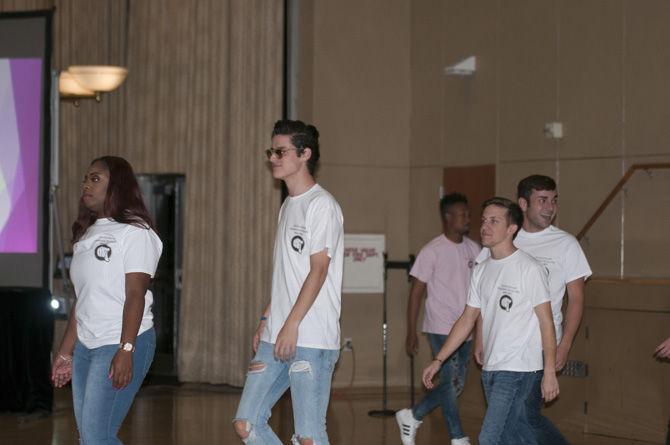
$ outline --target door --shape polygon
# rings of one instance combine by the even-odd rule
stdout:
[[[185,176],[176,174],[138,174],[137,178],[147,207],[157,227],[158,233],[163,243],[163,251],[152,286],[154,301],[153,307],[154,325],[156,332],[156,352],[150,375],[177,377],[177,353],[179,334],[179,307],[181,288],[182,254],[184,193]]]
[[[481,217],[482,213],[481,204],[484,200],[495,196],[495,165],[481,165],[479,166],[451,167],[446,167],[444,170],[443,182],[445,194],[456,192],[466,195],[471,216],[471,221],[469,237],[479,243],[481,243],[479,231],[481,224]]]

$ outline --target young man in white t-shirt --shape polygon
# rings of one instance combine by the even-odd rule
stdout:
[[[432,379],[444,362],[468,337],[481,313],[482,318],[484,357],[482,380],[487,402],[487,410],[479,437],[479,445],[508,444],[538,444],[526,415],[525,403],[533,387],[539,381],[545,401],[554,400],[559,391],[555,368],[556,345],[546,272],[536,260],[513,245],[513,239],[522,223],[523,217],[518,205],[505,198],[493,198],[484,202],[481,231],[482,244],[490,249],[491,257],[476,265],[471,279],[465,311],[456,323],[441,350],[423,372],[423,381],[427,388],[433,388]]]
[[[315,127],[299,121],[283,120],[275,124],[272,135],[272,147],[266,151],[271,164],[273,176],[286,184],[288,195],[280,210],[274,250],[271,301],[261,316],[258,328],[253,338],[254,357],[250,364],[241,400],[234,421],[234,429],[245,444],[282,444],[268,424],[272,407],[287,389],[291,389],[295,428],[292,444],[308,445],[329,443],[326,428],[326,411],[328,407],[332,374],[339,355],[340,339],[340,316],[343,263],[343,216],[339,205],[332,195],[315,182],[314,173],[319,156],[318,132]]]
[[[531,255],[543,265],[548,273],[552,312],[556,331],[557,347],[556,362],[557,372],[564,367],[583,314],[585,281],[591,274],[591,270],[579,243],[574,236],[552,225],[558,210],[558,197],[556,183],[552,178],[542,175],[531,175],[518,182],[517,191],[518,203],[524,214],[524,224],[514,241],[515,246]],[[567,441],[553,424],[541,414],[542,400],[539,386],[535,386],[527,403],[527,411],[530,423],[534,430],[539,443],[549,445],[568,445]],[[561,310],[566,288],[568,297],[565,322]],[[477,338],[475,348],[475,358],[481,362],[481,344]],[[478,263],[490,255],[488,250],[484,248],[477,260]]]
[[[408,303],[406,347],[407,353],[413,356],[418,351],[417,322],[422,298],[427,289],[427,297],[422,331],[426,334],[433,354],[437,353],[444,343],[454,324],[462,314],[465,307],[470,276],[477,256],[481,249],[478,244],[466,236],[470,227],[470,214],[465,195],[451,192],[440,200],[440,212],[444,232],[424,246],[419,253],[410,273],[413,279]],[[471,356],[472,341],[468,340],[462,344],[441,369],[439,385],[414,406],[397,412],[396,416],[403,445],[414,445],[416,432],[424,417],[440,405],[444,419],[450,435],[452,445],[469,445],[470,441],[463,431],[458,410],[457,398],[463,391],[467,366]]]

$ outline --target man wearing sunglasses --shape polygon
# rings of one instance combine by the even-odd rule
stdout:
[[[247,444],[282,444],[268,424],[272,407],[287,389],[291,389],[294,418],[294,434],[291,443],[303,445],[328,443],[326,428],[326,411],[328,407],[333,370],[339,356],[341,291],[343,266],[343,216],[339,205],[332,195],[315,182],[314,174],[320,154],[317,129],[300,121],[282,120],[275,124],[272,134],[272,147],[266,150],[274,178],[284,181],[288,190],[288,195],[280,210],[274,250],[272,286],[270,302],[261,316],[253,341],[255,355],[250,364],[241,400],[234,421],[234,428],[241,439]]]

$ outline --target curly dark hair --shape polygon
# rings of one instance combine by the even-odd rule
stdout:
[[[131,165],[124,158],[113,156],[103,156],[93,160],[90,165],[100,162],[109,170],[109,179],[104,206],[104,213],[119,223],[130,224],[149,229],[150,228],[156,230],[154,223],[144,203],[140,189]],[[77,242],[91,225],[95,223],[97,215],[86,207],[80,198],[78,216],[72,227],[72,243]]]
[[[299,120],[294,120],[285,119],[275,122],[271,137],[278,135],[290,136],[291,142],[296,148],[296,154],[301,155],[306,147],[311,150],[311,156],[307,163],[308,170],[313,177],[315,175],[317,164],[320,157],[319,146],[319,133],[315,126],[307,124]]]
[[[467,205],[468,203],[466,196],[460,193],[453,192],[455,193],[450,193],[442,197],[440,201],[440,211],[443,217],[447,213],[448,209],[453,205],[457,203],[462,203]]]

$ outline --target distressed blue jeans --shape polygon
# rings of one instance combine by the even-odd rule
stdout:
[[[487,403],[487,409],[478,440],[480,445],[539,445],[527,418],[526,407],[526,402],[537,381],[542,379],[544,371],[526,372],[498,371],[482,371],[482,382]]]
[[[294,418],[294,433],[292,443],[297,444],[300,438],[311,439],[317,445],[328,444],[328,438],[326,430],[326,413],[329,401],[332,376],[335,365],[339,357],[339,350],[333,350],[297,347],[295,357],[285,363],[274,358],[274,344],[260,342],[257,352],[250,365],[242,395],[234,421],[246,421],[249,434],[244,442],[251,445],[262,444],[282,444],[268,424],[272,408],[286,390],[290,388]]]
[[[472,347],[472,341],[465,341],[443,364],[439,373],[439,383],[432,391],[428,392],[420,402],[412,408],[412,413],[415,419],[421,420],[435,408],[441,406],[443,415],[447,428],[452,439],[457,439],[465,436],[460,419],[457,399],[463,391],[467,369]],[[427,333],[427,337],[435,357],[448,337],[444,335]]]
[[[141,385],[152,363],[155,349],[155,330],[151,328],[137,337],[133,357],[133,373],[131,382],[123,389],[115,389],[112,385],[112,380],[108,377],[112,359],[119,349],[118,344],[107,345],[92,349],[86,348],[80,341],[76,342],[73,357],[72,387],[74,411],[81,445],[114,445],[123,443],[116,437],[121,425],[131,406],[135,396]]]

